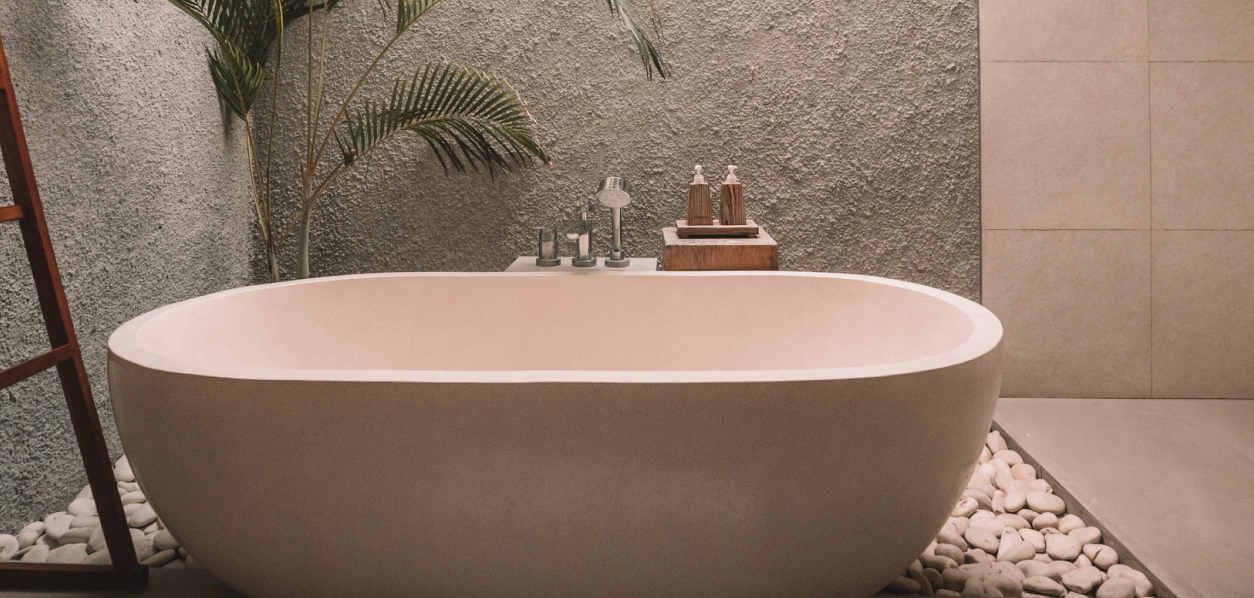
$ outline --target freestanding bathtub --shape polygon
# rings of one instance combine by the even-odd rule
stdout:
[[[167,526],[205,568],[250,597],[446,597],[450,598],[866,597],[887,583],[924,549],[951,511],[988,430],[999,389],[1000,322],[972,301],[928,287],[859,275],[762,273],[624,273],[608,276],[545,274],[390,274],[328,278],[236,289],[161,308],[122,325],[109,341],[109,384],[122,441],[141,485]]]

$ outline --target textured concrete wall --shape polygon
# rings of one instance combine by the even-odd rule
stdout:
[[[744,0],[658,1],[673,79],[648,84],[621,27],[605,11],[603,1],[451,0],[436,7],[406,37],[370,82],[378,97],[394,77],[432,59],[445,58],[504,74],[528,102],[554,165],[491,180],[484,176],[443,174],[426,145],[412,138],[393,143],[336,186],[314,214],[313,269],[315,275],[394,270],[501,270],[520,254],[534,254],[534,226],[555,223],[562,211],[590,198],[601,175],[627,176],[636,182],[635,203],[624,212],[628,254],[653,257],[661,253],[660,229],[682,215],[692,165],[700,163],[718,179],[725,164],[736,164],[747,191],[748,212],[778,240],[784,269],[877,274],[929,284],[974,298],[979,296],[979,135],[976,0],[810,0],[806,1]],[[329,59],[330,98],[338,100],[389,34],[390,22],[373,2],[356,2],[332,18]],[[281,102],[278,142],[293,159],[302,129],[303,65],[292,61],[286,74],[298,83]],[[305,21],[289,32],[289,57],[303,52]],[[602,212],[596,245],[605,251],[608,215]],[[287,181],[295,181],[294,159],[280,163]]]
[[[8,55],[47,218],[112,453],[120,454],[106,387],[104,352],[108,335],[123,321],[163,304],[247,283],[250,278],[250,207],[241,134],[226,137],[204,61],[204,37],[196,25],[163,0],[95,2],[42,0],[0,3],[0,29]],[[0,532],[63,507],[86,481],[56,376],[47,372],[0,393]],[[17,228],[13,223],[0,226],[0,365],[9,366],[48,348]],[[0,203],[11,203],[7,181],[0,185]]]
[[[532,227],[551,223],[592,195],[597,178],[611,173],[635,179],[635,204],[625,211],[628,254],[653,257],[661,253],[659,229],[681,216],[691,165],[704,164],[714,181],[728,162],[739,165],[750,213],[778,239],[786,269],[870,273],[916,281],[979,297],[978,91],[975,0],[811,1],[736,0],[659,3],[673,79],[646,84],[626,36],[598,1],[449,0],[424,17],[370,82],[376,92],[427,60],[449,58],[507,76],[528,101],[555,164],[503,177],[443,175],[426,146],[410,138],[395,142],[341,182],[320,205],[314,221],[313,272],[320,275],[393,270],[501,270],[517,255],[534,252]],[[0,25],[13,67],[52,232],[113,452],[120,451],[112,425],[103,368],[106,337],[120,323],[155,306],[245,283],[257,272],[240,131],[225,137],[203,61],[204,34],[163,0],[97,2],[51,1],[0,3]],[[0,530],[62,507],[84,480],[55,377],[46,374],[0,394]],[[10,364],[45,347],[17,234],[0,234],[2,361]],[[329,68],[330,98],[340,98],[390,30],[374,2],[357,1],[334,17]],[[304,85],[293,59],[283,77],[297,82],[280,101],[277,172],[291,200]],[[294,219],[288,211],[285,267],[291,271]],[[607,214],[600,213],[596,243],[605,252]],[[303,44],[303,23],[288,34],[292,51]]]

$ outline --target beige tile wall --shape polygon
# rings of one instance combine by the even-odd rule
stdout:
[[[1199,397],[1254,398],[1254,0],[980,0],[982,125],[983,299],[1006,327],[1004,397]]]

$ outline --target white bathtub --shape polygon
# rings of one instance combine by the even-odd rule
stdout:
[[[989,427],[999,387],[1000,322],[974,302],[928,287],[858,275],[764,273],[648,273],[590,277],[547,274],[394,274],[329,278],[232,290],[161,308],[122,325],[109,340],[109,384],[120,434],[141,485],[167,526],[208,570],[251,597],[721,597],[865,597],[887,583],[924,549],[952,509]]]

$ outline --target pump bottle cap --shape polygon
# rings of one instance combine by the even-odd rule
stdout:
[[[694,179],[691,184],[696,185],[701,185],[707,183],[702,175],[702,166],[697,165],[694,167],[695,173]]]
[[[733,165],[728,166],[729,173],[723,183],[724,185],[733,184],[739,184],[735,173],[737,167]]]

